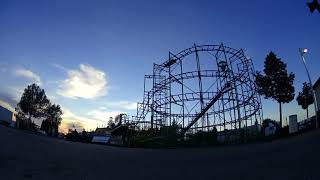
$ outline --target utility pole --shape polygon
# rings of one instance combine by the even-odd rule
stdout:
[[[317,101],[314,89],[313,90],[313,85],[310,74],[309,73],[306,63],[306,61],[304,55],[309,51],[306,48],[302,49],[303,48],[299,48],[299,50],[304,66],[306,70],[310,85],[311,85],[312,92],[313,96],[314,104],[315,111],[316,123],[316,128],[318,128],[318,119],[317,112],[318,110],[317,105]]]

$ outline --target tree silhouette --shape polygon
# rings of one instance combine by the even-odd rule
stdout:
[[[92,137],[84,128],[81,133],[81,141],[87,143],[91,142],[92,138]]]
[[[313,99],[313,94],[311,85],[308,83],[304,82],[303,84],[303,88],[301,93],[300,91],[296,99],[298,103],[302,108],[306,110],[307,114],[307,118],[309,118],[308,113],[308,106],[312,104],[314,102]]]
[[[286,64],[272,52],[270,52],[267,56],[264,63],[264,75],[257,71],[256,78],[256,83],[258,87],[258,94],[263,95],[267,99],[271,98],[279,103],[280,123],[280,127],[282,127],[282,103],[288,103],[294,99],[294,88],[293,83],[295,76],[293,73],[288,74]]]
[[[108,123],[108,127],[110,128],[114,128],[115,126],[115,124],[112,117],[110,117]]]
[[[127,114],[123,113],[119,113],[121,114],[116,115],[114,119],[114,123],[117,125],[119,125],[123,123],[122,121],[125,120],[126,116],[127,118]]]
[[[40,127],[40,130],[42,130],[46,132],[48,135],[50,125],[49,122],[50,121],[44,120],[43,120]]]
[[[56,136],[58,133],[58,128],[61,123],[62,119],[61,117],[63,113],[59,105],[53,104],[54,105],[49,105],[47,109],[45,111],[45,118],[47,119],[43,120],[41,127],[41,130],[44,130],[47,134]]]
[[[312,2],[308,2],[307,5],[308,6],[311,13],[312,13],[317,9],[319,13],[320,11],[320,5],[318,1],[319,0],[313,0]]]
[[[45,116],[46,110],[47,108],[50,104],[49,100],[48,100],[44,90],[39,87],[38,85],[34,84],[30,85],[28,85],[26,89],[25,89],[20,101],[18,104],[19,109],[26,115],[28,115],[28,119],[30,123],[31,122],[31,118],[40,118]]]

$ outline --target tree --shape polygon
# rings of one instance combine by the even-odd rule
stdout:
[[[262,123],[262,128],[264,132],[266,128],[269,127],[270,123],[271,124],[276,128],[276,132],[275,133],[279,135],[280,133],[280,124],[276,121],[269,118],[265,119],[264,119]]]
[[[320,14],[320,5],[318,1],[319,0],[313,0],[312,2],[308,2],[307,5],[309,8],[311,13],[312,13],[317,9]]]
[[[31,118],[40,118],[45,116],[45,112],[47,108],[50,104],[49,100],[48,100],[44,90],[42,89],[37,85],[35,84],[31,84],[33,85],[28,85],[23,94],[22,95],[20,102],[18,104],[19,109],[26,115],[28,115],[28,119],[30,123],[31,122]]]
[[[263,129],[269,126],[269,123],[273,124],[275,127],[279,127],[279,125],[276,121],[269,118],[265,118],[267,119],[264,119],[262,123],[262,127]]]
[[[178,135],[179,126],[175,120],[173,120],[171,124],[172,125],[166,126],[164,126],[160,128],[160,133],[162,136],[173,137],[171,138],[176,138]]]
[[[264,63],[264,75],[257,71],[256,78],[256,82],[258,89],[258,94],[263,95],[267,99],[271,98],[279,103],[280,121],[280,127],[282,127],[282,103],[287,103],[291,102],[294,98],[294,88],[293,83],[295,76],[293,73],[288,74],[286,64],[272,52],[270,52],[267,56]]]
[[[81,137],[81,142],[89,143],[91,140],[91,138],[87,131],[84,129],[83,129],[81,133],[80,139]]]
[[[302,108],[306,110],[307,114],[307,118],[309,118],[308,113],[308,106],[312,104],[314,102],[312,88],[310,84],[305,82],[303,84],[303,88],[301,93],[300,91],[296,99],[298,103]]]
[[[122,121],[125,121],[127,117],[127,114],[123,113],[119,113],[121,114],[116,115],[114,119],[115,119],[115,124],[117,125],[119,125],[125,122]]]
[[[42,130],[46,132],[48,135],[49,131],[50,126],[49,121],[45,120],[43,120],[41,124],[40,130]]]
[[[67,135],[66,136],[66,140],[75,141],[79,141],[81,137],[80,136],[76,129],[72,130],[73,129],[69,129],[69,131]]]
[[[41,127],[41,129],[45,131],[46,133],[50,135],[54,135],[54,136],[58,134],[58,128],[61,123],[62,119],[61,117],[63,113],[59,105],[53,104],[52,106],[51,103],[45,111],[45,120],[43,120]]]
[[[115,126],[115,124],[112,117],[110,117],[108,123],[108,127],[110,128],[114,128]]]

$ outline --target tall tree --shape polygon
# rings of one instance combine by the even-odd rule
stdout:
[[[108,123],[108,127],[110,128],[114,128],[115,124],[112,117],[110,117]]]
[[[294,88],[293,83],[295,76],[293,73],[288,74],[286,63],[282,62],[280,58],[277,58],[276,53],[270,52],[267,56],[264,63],[264,75],[257,71],[256,78],[256,83],[258,87],[258,94],[263,95],[267,99],[271,98],[279,103],[280,123],[280,127],[282,127],[282,104],[291,102],[294,98]]]
[[[320,14],[320,5],[318,1],[319,0],[313,0],[312,2],[308,2],[307,4],[309,8],[311,13],[312,13],[317,9]]]
[[[117,125],[124,123],[123,121],[125,121],[127,117],[127,114],[125,113],[119,113],[121,114],[116,115],[114,119],[114,123]]]
[[[314,102],[312,88],[310,84],[305,82],[303,84],[303,88],[301,93],[300,91],[296,99],[298,103],[302,108],[306,110],[307,114],[307,118],[309,118],[308,113],[308,109],[309,105],[310,105]]]
[[[61,117],[63,113],[59,105],[53,104],[54,105],[49,105],[45,112],[45,120],[43,120],[41,127],[41,129],[45,131],[50,135],[57,135],[58,133],[58,128],[61,123],[62,119]]]
[[[18,106],[24,114],[29,116],[28,117],[28,118],[31,123],[31,118],[40,118],[45,116],[47,107],[51,104],[47,97],[44,90],[42,89],[37,85],[35,84],[31,84],[33,85],[28,85],[21,97],[20,101],[18,104]]]

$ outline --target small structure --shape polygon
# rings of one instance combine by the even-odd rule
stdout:
[[[290,115],[289,118],[289,134],[297,133],[298,131],[297,114],[296,116],[296,114],[294,115]]]
[[[267,126],[264,128],[264,132],[265,136],[271,136],[276,134],[277,130],[277,125],[272,122],[267,122]]]
[[[226,131],[222,131],[218,132],[217,137],[217,141],[221,143],[231,142],[235,142],[239,140],[240,140],[240,134],[238,130],[224,130]]]
[[[0,105],[0,122],[1,124],[5,124],[9,125],[13,127],[15,123],[15,113],[12,111]]]
[[[128,127],[130,126],[119,124],[121,125],[118,125],[112,129],[111,134],[110,144],[115,145],[123,146],[124,145],[128,145],[130,141],[130,137],[135,134],[135,130],[134,130]]]
[[[105,128],[96,128],[95,133],[95,135],[106,136],[104,135],[109,135],[110,137],[112,129],[108,127]]]
[[[111,128],[107,128],[109,127],[105,128],[96,128],[96,129],[91,142],[93,143],[108,144],[110,143],[111,135]]]
[[[317,101],[318,113],[320,116],[320,109],[319,111],[320,103],[320,78],[318,78],[318,79],[313,86],[313,88],[315,92],[316,99]]]
[[[261,124],[256,123],[255,125],[247,126],[249,127],[244,127],[245,131],[250,134],[261,132],[262,127]]]
[[[227,130],[218,132],[217,139],[217,141],[222,143],[229,142],[234,142],[243,140],[243,138],[246,138],[242,136],[254,135],[252,134],[260,133],[262,128],[263,127],[259,124],[257,123],[254,125],[248,126],[241,129]]]
[[[313,117],[311,117],[307,119],[301,120],[303,121],[298,122],[298,131],[301,132],[307,131],[313,129],[315,127],[316,119],[314,115]]]
[[[110,138],[112,137],[108,136],[93,136],[92,141],[90,142],[94,143],[105,144],[109,144],[110,142]]]

